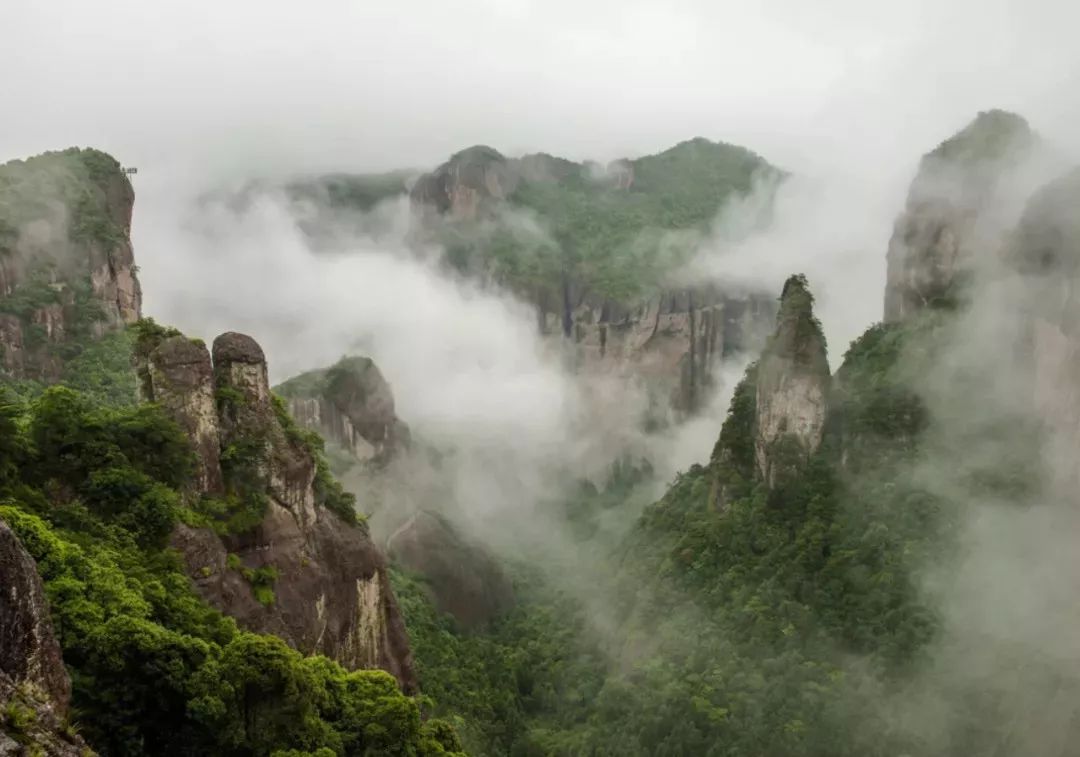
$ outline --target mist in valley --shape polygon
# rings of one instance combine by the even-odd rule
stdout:
[[[708,628],[711,598],[675,577],[676,551],[630,592],[644,514],[690,471],[708,465],[740,380],[768,341],[722,356],[695,413],[688,414],[627,369],[582,370],[571,339],[540,332],[536,302],[501,280],[456,269],[438,238],[424,236],[422,210],[402,190],[363,208],[341,208],[319,193],[298,197],[289,186],[326,176],[402,170],[413,181],[468,145],[489,144],[511,158],[539,151],[581,162],[640,158],[696,136],[749,148],[785,174],[727,198],[707,224],[690,232],[648,228],[640,243],[666,245],[683,261],[647,292],[713,286],[737,294],[765,293],[777,300],[790,274],[806,274],[839,389],[847,347],[884,318],[888,252],[901,214],[918,205],[920,158],[984,111],[1000,107],[1023,115],[1041,140],[980,203],[968,239],[976,264],[969,304],[947,325],[905,342],[898,382],[927,409],[924,446],[887,472],[839,469],[840,507],[872,510],[902,487],[940,503],[941,543],[897,546],[901,559],[874,580],[911,574],[916,602],[939,631],[899,663],[814,637],[838,665],[820,675],[837,685],[841,713],[821,711],[868,751],[883,733],[915,754],[1066,755],[1076,751],[1080,673],[1080,568],[1074,418],[1048,418],[1030,361],[1019,359],[1043,284],[1016,272],[1017,225],[1036,191],[1080,162],[1080,57],[1070,40],[1080,9],[1063,0],[881,4],[766,2],[730,8],[702,2],[616,4],[477,0],[455,5],[318,2],[308,10],[277,3],[51,3],[48,7],[15,1],[0,59],[16,75],[0,81],[0,98],[12,106],[0,134],[0,155],[14,158],[74,144],[98,146],[138,169],[132,234],[148,316],[208,342],[227,330],[252,335],[266,352],[272,385],[354,354],[371,357],[392,389],[396,415],[410,426],[414,447],[371,482],[362,465],[343,474],[380,545],[416,511],[436,512],[517,579],[525,571],[576,608],[582,657],[598,660],[604,692],[575,690],[584,713],[597,702],[618,713],[624,685],[702,655],[693,629]],[[548,254],[573,253],[542,213],[503,208],[497,221]],[[928,192],[960,207],[969,188],[947,176]],[[725,684],[694,668],[707,698]],[[621,464],[634,471],[629,484],[612,475]],[[741,654],[734,637],[711,648]],[[662,618],[644,605],[664,596]],[[618,501],[595,506],[609,487]],[[1017,485],[1001,471],[1015,463]]]

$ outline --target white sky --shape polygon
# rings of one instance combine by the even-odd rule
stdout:
[[[1065,0],[400,0],[0,0],[0,160],[73,145],[100,147],[139,169],[134,234],[149,314],[205,336],[246,323],[257,337],[277,343],[279,369],[295,370],[338,350],[336,343],[313,356],[272,326],[288,293],[302,312],[325,286],[312,281],[312,292],[269,293],[268,284],[247,298],[252,269],[238,249],[253,246],[269,281],[280,281],[287,266],[282,233],[247,224],[210,234],[190,229],[188,194],[213,183],[293,172],[431,167],[459,148],[483,142],[510,154],[541,150],[577,159],[604,159],[655,152],[695,135],[742,144],[796,174],[777,232],[739,255],[712,262],[777,291],[787,273],[807,272],[829,337],[834,365],[852,338],[881,316],[885,248],[919,156],[989,107],[1016,110],[1075,159],[1080,155],[1080,2]],[[411,292],[391,292],[398,301],[411,301]],[[357,289],[354,300],[380,295]]]
[[[272,0],[0,0],[1,157],[15,157],[73,144],[99,146],[143,171],[163,174],[182,169],[213,176],[329,168],[380,169],[437,163],[453,150],[482,141],[509,153],[540,149],[576,158],[648,153],[695,135],[745,144],[790,169],[805,170],[839,160],[907,162],[965,123],[979,108],[1004,107],[1022,112],[1043,132],[1069,140],[1080,118],[1080,48],[1075,43],[1080,4],[1066,0],[743,0],[311,0],[303,3]]]

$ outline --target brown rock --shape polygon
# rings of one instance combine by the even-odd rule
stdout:
[[[0,671],[14,684],[27,684],[40,693],[49,706],[59,715],[65,714],[69,705],[71,684],[63,662],[60,646],[55,638],[42,583],[35,563],[6,523],[0,521]]]
[[[550,339],[569,336],[575,348],[576,367],[584,373],[613,374],[642,381],[649,389],[658,411],[672,406],[680,415],[690,415],[701,408],[714,384],[716,370],[725,355],[756,350],[764,341],[775,313],[774,299],[755,295],[732,296],[712,287],[669,290],[634,304],[592,298],[568,286],[562,297],[540,297],[541,331]]]
[[[965,297],[965,285],[984,254],[996,252],[996,245],[987,241],[996,216],[1003,215],[996,207],[1002,187],[1008,187],[1007,178],[1031,151],[1035,138],[1026,122],[1018,116],[1000,111],[983,112],[963,130],[923,157],[917,175],[910,188],[905,210],[897,220],[888,246],[884,320],[891,322],[902,320],[924,308],[949,306]]]
[[[206,347],[183,336],[173,336],[165,339],[151,352],[147,363],[148,381],[143,384],[143,393],[150,392],[144,399],[158,403],[184,428],[192,441],[198,460],[196,483],[198,491],[219,495],[224,489],[220,462],[221,444],[214,392],[212,363]]]
[[[300,425],[318,432],[325,438],[346,450],[359,462],[382,468],[409,447],[410,437],[408,426],[397,417],[392,389],[372,360],[365,357],[346,357],[329,369],[311,372],[285,384],[282,390],[288,393],[289,412]],[[303,384],[305,394],[293,388]]]
[[[0,241],[0,298],[9,297],[35,277],[45,276],[56,292],[55,302],[30,312],[19,313],[23,330],[20,358],[3,358],[6,371],[17,378],[34,378],[53,382],[62,376],[63,364],[45,344],[28,345],[26,327],[32,324],[43,329],[49,342],[60,343],[81,335],[86,323],[71,323],[74,285],[88,285],[105,318],[91,325],[90,336],[100,337],[140,318],[142,295],[129,236],[134,191],[116,161],[97,151],[73,149],[0,165],[0,185],[20,194],[20,203],[0,208],[0,227],[9,226],[14,231]],[[13,339],[10,326],[4,335],[5,345]]]
[[[494,559],[479,545],[468,542],[445,519],[433,513],[421,511],[412,516],[388,538],[386,545],[388,553],[394,561],[409,570],[423,576],[429,586],[437,608],[451,615],[465,628],[475,628],[487,623],[513,604],[513,592],[511,584]]]
[[[821,444],[824,432],[830,376],[824,335],[812,311],[813,300],[803,276],[793,276],[785,283],[775,333],[759,362],[756,373],[756,419],[755,458],[759,475],[770,487],[775,486],[805,463]]]
[[[266,512],[255,526],[243,533],[220,536],[211,530],[177,526],[171,543],[181,554],[201,596],[250,631],[276,634],[305,654],[323,653],[350,669],[381,667],[396,676],[405,691],[416,691],[416,679],[404,624],[388,582],[384,560],[363,526],[351,526],[316,501],[316,459],[304,440],[286,430],[271,397],[264,352],[250,336],[229,332],[218,337],[213,344],[213,363],[205,348],[179,336],[165,339],[150,355],[150,398],[160,402],[198,441],[200,456],[209,456],[204,467],[220,478],[207,475],[205,481],[240,497],[265,497]],[[240,448],[249,458],[241,482],[222,477],[224,456]],[[251,582],[260,568],[277,572],[257,593]]]

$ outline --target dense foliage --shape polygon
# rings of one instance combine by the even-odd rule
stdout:
[[[52,608],[55,627],[73,680],[73,708],[82,734],[105,755],[266,755],[277,754],[362,755],[379,754],[426,755],[458,751],[455,734],[438,721],[421,722],[418,702],[401,694],[393,678],[382,671],[347,671],[323,657],[304,658],[275,637],[239,632],[234,622],[206,606],[195,594],[176,557],[164,548],[167,536],[187,508],[178,492],[186,486],[194,461],[188,441],[178,427],[153,405],[110,407],[68,387],[53,386],[27,405],[6,400],[0,409],[0,517],[12,527],[38,563]],[[251,581],[264,587],[273,577],[253,574]]]
[[[539,179],[512,162],[505,170],[522,175],[507,198],[494,212],[474,219],[454,219],[440,227],[439,238],[452,265],[463,271],[490,275],[518,291],[549,293],[556,298],[563,296],[567,287],[626,302],[665,283],[665,276],[687,260],[695,244],[729,200],[750,195],[760,186],[769,190],[783,175],[757,155],[741,147],[698,138],[681,143],[659,154],[614,163],[606,168],[572,163],[548,156],[528,156],[520,162],[533,161],[547,167]],[[450,158],[458,177],[481,171],[483,163],[503,164],[504,159],[489,148],[472,148]],[[745,208],[744,223],[761,223],[768,208]]]
[[[126,181],[116,160],[105,153],[92,149],[71,148],[61,151],[49,152],[24,160],[14,160],[0,165],[0,255],[14,250],[20,227],[28,221],[40,219],[53,219],[66,222],[73,240],[109,243],[125,239],[125,232],[114,223],[107,210],[106,187],[111,180]],[[57,199],[67,208],[67,216],[57,216]]]
[[[1017,482],[1030,481],[1031,469],[1014,470],[1015,449],[959,479],[964,488],[945,498],[922,479],[929,455],[941,454],[942,435],[931,422],[931,411],[912,378],[940,360],[949,320],[934,311],[903,325],[876,325],[853,343],[838,374],[823,446],[792,480],[770,492],[754,474],[755,365],[738,387],[712,459],[679,475],[665,496],[647,510],[608,561],[621,567],[610,585],[602,575],[588,576],[615,608],[599,608],[557,572],[520,568],[516,575],[517,606],[486,631],[467,633],[435,614],[416,580],[399,577],[398,586],[425,688],[440,713],[455,714],[470,749],[478,755],[831,755],[955,754],[954,745],[925,742],[920,728],[900,727],[887,702],[917,680],[942,629],[936,606],[920,584],[921,573],[934,564],[945,565],[956,550],[957,520],[968,496],[999,468],[1008,479],[990,483],[999,496],[1025,491]],[[990,737],[985,713],[998,704],[982,694],[978,706],[968,706],[951,736],[962,742],[977,732],[983,744],[1007,743],[1007,730]],[[601,548],[592,529],[574,529],[581,551]],[[715,494],[719,484],[726,488],[722,504]],[[609,622],[593,622],[602,610]]]

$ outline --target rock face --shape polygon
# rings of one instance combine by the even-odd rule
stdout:
[[[409,194],[414,207],[421,209],[431,209],[441,214],[448,214],[457,219],[474,220],[489,208],[492,201],[502,200],[509,196],[518,185],[519,175],[515,167],[497,151],[487,146],[474,146],[455,154],[445,163],[432,172],[418,178]]]
[[[140,371],[140,397],[142,401],[158,403],[180,422],[191,440],[197,455],[196,487],[199,492],[218,494],[224,492],[220,460],[221,445],[213,382],[213,370],[209,353],[204,345],[180,335],[165,338],[149,356]]]
[[[926,307],[948,307],[964,297],[964,286],[980,261],[977,253],[996,249],[996,245],[987,243],[997,230],[991,227],[1000,213],[991,212],[1010,188],[1008,178],[1034,146],[1036,138],[1022,117],[996,110],[982,113],[964,129],[924,157],[909,191],[905,210],[896,221],[887,256],[887,278],[884,315],[887,322],[899,321]]]
[[[56,353],[59,346],[71,340],[95,338],[140,318],[141,294],[130,238],[130,229],[134,191],[116,160],[99,151],[73,149],[0,165],[0,368],[11,377],[54,380],[62,364]]]
[[[61,733],[61,721],[68,711],[71,685],[53,629],[48,606],[36,564],[7,525],[0,520],[0,755],[38,754],[81,757],[91,753],[80,738]],[[23,713],[22,723],[11,720],[18,713]]]
[[[729,354],[759,349],[770,329],[775,312],[773,296],[708,287],[661,288],[662,272],[625,257],[630,248],[658,246],[671,234],[700,234],[730,197],[751,193],[758,178],[771,182],[781,175],[759,156],[737,147],[696,137],[655,155],[609,163],[578,163],[539,153],[510,159],[485,146],[464,150],[413,184],[411,203],[420,213],[418,239],[428,232],[443,244],[461,272],[484,279],[493,278],[536,306],[539,329],[556,352],[573,357],[574,367],[586,374],[612,375],[644,385],[650,397],[649,417],[661,422],[671,408],[678,418],[697,411],[708,397],[717,364]]]
[[[469,541],[442,515],[421,509],[419,503],[439,497],[436,491],[417,492],[427,486],[439,487],[423,448],[411,444],[407,425],[396,416],[392,390],[374,363],[367,357],[345,357],[329,369],[306,372],[275,388],[286,399],[291,413],[299,424],[318,432],[346,452],[354,464],[343,477],[363,502],[378,506],[371,520],[373,530],[395,563],[423,577],[438,609],[453,616],[463,628],[474,628],[486,624],[513,602],[512,584],[483,545]]]
[[[813,300],[804,277],[798,274],[788,279],[783,289],[775,332],[759,361],[756,377],[755,458],[758,474],[771,487],[780,484],[820,447],[824,432],[830,376],[824,336],[812,309]]]
[[[630,307],[615,302],[567,293],[564,301],[542,298],[538,309],[542,333],[551,338],[568,337],[575,350],[577,368],[586,373],[606,373],[639,378],[654,392],[658,403],[668,404],[681,414],[693,414],[708,399],[720,362],[731,354],[756,350],[763,342],[776,312],[773,299],[753,295],[731,296],[714,287],[670,290]]]
[[[463,628],[476,628],[489,622],[513,604],[513,592],[511,584],[496,562],[480,545],[469,543],[443,518],[434,513],[422,511],[414,514],[388,538],[386,545],[388,553],[395,562],[426,579],[438,609],[453,616]]]
[[[1011,239],[1006,258],[1011,278],[1006,288],[1018,306],[1026,341],[1023,355],[1030,364],[1036,413],[1053,436],[1054,468],[1059,471],[1073,471],[1071,477],[1073,484],[1080,474],[1075,473],[1075,451],[1080,448],[1080,294],[1080,216],[1076,213],[1080,203],[1080,168],[1045,186],[1032,197]]]
[[[70,681],[64,667],[60,648],[54,636],[44,591],[35,563],[6,524],[0,521],[0,574],[3,578],[0,596],[0,670],[17,683],[25,682],[38,689],[61,715],[66,712],[70,695]]]
[[[228,332],[215,339],[211,358],[204,346],[180,336],[165,337],[139,358],[145,396],[161,403],[192,434],[200,460],[201,494],[263,513],[233,532],[179,525],[172,537],[201,596],[250,630],[278,635],[303,653],[322,653],[353,669],[379,667],[393,674],[408,693],[416,689],[416,678],[404,624],[388,582],[385,561],[362,525],[351,525],[325,505],[327,497],[314,452],[270,393],[264,354],[253,338]]]
[[[331,368],[305,373],[278,387],[278,392],[286,399],[291,416],[301,425],[317,432],[329,441],[340,446],[359,462],[383,467],[408,447],[410,436],[408,426],[397,417],[391,388],[373,361],[366,357],[354,356],[344,358]]]

